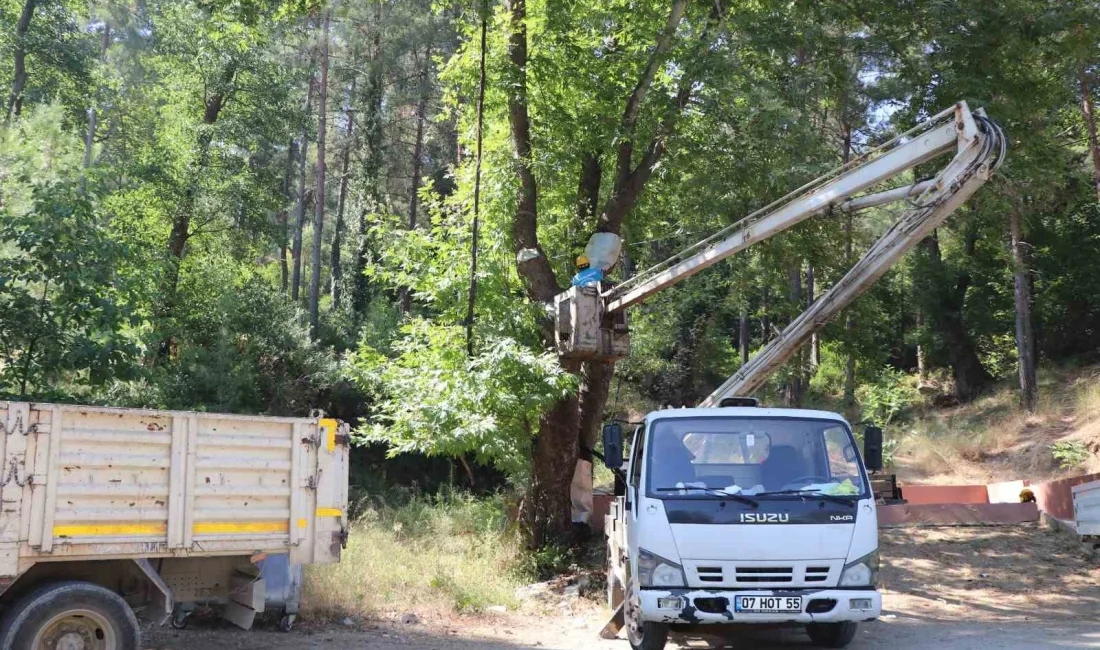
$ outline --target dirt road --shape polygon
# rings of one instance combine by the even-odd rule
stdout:
[[[1033,526],[1007,528],[900,529],[882,532],[884,567],[881,580],[886,611],[882,621],[863,625],[851,649],[1034,650],[1044,648],[1100,648],[1100,562],[1087,558],[1076,543]],[[220,623],[197,622],[188,630],[152,629],[146,630],[147,649],[173,650],[213,648],[235,650],[629,650],[625,641],[602,641],[596,636],[606,612],[592,605],[569,617],[504,615],[456,620],[425,613],[423,624],[304,625],[288,634],[263,629],[245,633]],[[718,637],[675,639],[681,648],[750,648],[761,650],[810,647],[807,637],[798,630],[735,630]]]

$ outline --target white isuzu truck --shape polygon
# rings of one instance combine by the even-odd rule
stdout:
[[[622,610],[628,638],[634,650],[660,650],[671,632],[705,624],[803,624],[812,641],[820,647],[840,648],[851,642],[859,622],[876,620],[881,612],[881,598],[876,586],[878,551],[876,507],[866,469],[848,421],[838,414],[820,411],[743,406],[663,410],[650,413],[635,431],[628,460],[623,463],[622,428],[615,423],[604,428],[605,461],[612,469],[621,469],[616,500],[607,519],[609,604]],[[881,430],[870,426],[865,430],[867,465],[876,470],[881,464]]]

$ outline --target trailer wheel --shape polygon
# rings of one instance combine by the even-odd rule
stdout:
[[[117,594],[96,584],[85,582],[59,582],[40,587],[13,604],[0,627],[0,650],[140,650],[140,633],[136,619],[128,604]]]
[[[806,630],[812,642],[817,646],[825,648],[844,648],[852,641],[856,633],[858,625],[856,622],[846,621],[847,622],[807,624]]]

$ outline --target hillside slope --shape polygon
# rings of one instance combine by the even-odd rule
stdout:
[[[910,483],[953,484],[1023,479],[1044,480],[1100,471],[1100,365],[1073,369],[1049,369],[1040,375],[1040,406],[1033,415],[1019,408],[1016,389],[1007,385],[969,404],[938,409],[929,407],[918,409],[910,420],[898,423],[886,434],[897,441],[893,467],[901,480]],[[1060,450],[1068,459],[1056,459],[1055,450]]]

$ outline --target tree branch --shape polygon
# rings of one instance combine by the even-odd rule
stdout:
[[[630,174],[633,154],[635,127],[642,103],[652,83],[658,68],[670,48],[676,31],[683,17],[687,0],[674,0],[665,27],[658,35],[655,47],[651,53],[643,72],[626,103],[620,126],[620,141],[618,153],[615,192],[619,191],[626,182]]]
[[[532,148],[531,129],[528,107],[526,76],[527,61],[526,0],[508,0],[508,8],[511,14],[508,54],[511,65],[511,92],[508,99],[508,112],[517,172],[520,182],[520,194],[513,221],[512,233],[513,247],[517,255],[517,270],[524,280],[526,291],[532,300],[549,304],[560,290],[549,261],[539,243],[537,232],[537,183],[530,161]]]

